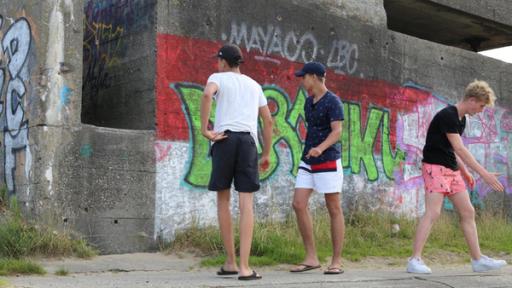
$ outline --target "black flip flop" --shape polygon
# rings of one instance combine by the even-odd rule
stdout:
[[[304,268],[302,269],[290,270],[290,272],[295,273],[299,273],[311,270],[320,268],[322,266],[320,265],[311,265],[305,264],[301,263],[303,264],[299,264],[296,266],[304,266]]]
[[[238,280],[257,280],[262,279],[262,276],[257,274],[256,271],[253,270],[253,273],[251,275],[245,276],[240,276],[239,275]]]
[[[344,273],[344,269],[343,271],[340,267],[328,267],[326,271],[324,271],[324,274],[329,275],[341,274]]]
[[[230,275],[237,275],[238,273],[238,271],[228,271],[223,269],[225,268],[221,267],[219,271],[217,271],[217,275],[221,276]]]

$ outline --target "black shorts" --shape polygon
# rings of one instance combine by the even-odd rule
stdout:
[[[215,143],[211,146],[212,166],[212,170],[210,179],[208,189],[212,191],[217,191],[230,189],[234,178],[235,189],[239,192],[254,192],[260,189],[259,179],[258,162],[258,155],[255,141],[249,132],[233,132],[228,130],[224,132],[228,137]]]

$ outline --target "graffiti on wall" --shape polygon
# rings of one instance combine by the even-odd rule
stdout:
[[[392,180],[395,167],[405,158],[405,153],[398,148],[396,152],[391,146],[390,136],[389,113],[386,108],[372,107],[365,113],[368,119],[361,119],[361,105],[357,103],[344,102],[344,110],[346,115],[343,132],[340,139],[343,149],[343,166],[354,174],[361,174],[363,169],[368,181],[376,181],[380,176],[376,165],[382,165],[385,177]],[[296,175],[302,153],[304,136],[299,128],[301,122],[304,117],[303,107],[307,96],[305,91],[299,88],[294,102],[290,103],[290,97],[281,89],[276,86],[264,86],[263,91],[268,100],[274,108],[273,116],[275,123],[275,132],[272,141],[271,159],[269,168],[261,173],[260,178],[263,181],[267,180],[275,171],[279,165],[279,160],[277,148],[281,143],[288,148],[293,165],[290,174]],[[206,187],[211,170],[210,160],[208,156],[209,142],[200,134],[200,102],[196,101],[202,96],[203,86],[193,84],[177,83],[172,86],[180,97],[190,125],[192,156],[192,160],[185,181],[193,186]],[[381,163],[377,163],[375,156],[376,144],[378,139],[382,139],[381,144]],[[214,113],[210,121],[214,122]]]
[[[287,31],[278,26],[268,25],[265,27],[243,23],[232,22],[230,31],[222,34],[221,37],[223,41],[245,47],[247,51],[255,51],[260,54],[255,56],[256,60],[280,63],[279,57],[290,61],[309,62],[315,60],[321,54],[328,52],[326,65],[337,73],[343,73],[354,74],[357,70],[357,62],[359,55],[358,46],[355,44],[343,39],[334,39],[331,43],[329,47],[322,47],[313,33],[309,31],[301,33],[292,30]]]
[[[382,208],[398,213],[416,215],[423,210],[423,180],[421,176],[422,151],[428,126],[435,113],[453,102],[415,83],[396,84],[381,80],[373,80],[354,77],[347,73],[335,73],[335,66],[328,71],[328,88],[341,97],[344,104],[345,116],[341,138],[343,167],[346,176],[343,189],[345,203],[371,203],[365,207],[372,209]],[[175,211],[198,211],[206,219],[215,219],[215,211],[210,211],[209,207],[214,207],[214,197],[191,191],[206,191],[211,166],[208,154],[210,145],[200,133],[200,101],[205,82],[209,75],[216,71],[215,59],[204,57],[213,54],[223,43],[174,35],[160,34],[157,38],[157,139],[155,146],[157,164],[155,233],[172,233],[173,229],[191,220]],[[304,142],[305,131],[303,106],[307,93],[292,73],[302,67],[301,57],[311,55],[299,53],[296,60],[292,61],[294,54],[276,52],[264,39],[265,30],[257,26],[253,27],[232,24],[231,32],[224,35],[226,41],[240,44],[245,50],[245,62],[242,66],[242,73],[247,74],[261,84],[268,101],[274,120],[270,167],[261,173],[262,191],[256,199],[262,199],[262,206],[280,206],[268,213],[275,215],[289,207],[289,196],[292,189]],[[512,192],[510,183],[512,152],[512,113],[501,107],[496,107],[469,119],[463,140],[479,162],[492,171],[501,172],[500,179]],[[479,205],[490,190],[476,174],[476,190],[470,191],[473,204]],[[213,108],[210,121],[216,116]],[[302,35],[295,33],[298,40]],[[277,27],[267,27],[275,31]],[[444,207],[450,208],[448,201]]]
[[[31,161],[31,156],[28,141],[28,120],[25,114],[24,103],[29,90],[30,72],[29,61],[30,50],[33,38],[29,21],[23,17],[17,19],[11,24],[4,23],[4,19],[0,14],[0,30],[4,32],[1,40],[2,48],[2,66],[0,66],[0,90],[2,94],[2,101],[0,104],[0,109],[2,114],[3,130],[4,165],[5,181],[9,194],[15,193],[15,170],[17,166],[17,159],[21,152],[25,152],[25,172],[27,178],[30,169]]]
[[[347,172],[355,175],[364,176],[366,181],[395,181],[397,189],[403,189],[406,194],[408,185],[419,185],[421,153],[428,125],[435,112],[451,102],[412,83],[401,86],[378,80],[366,80],[343,75],[330,75],[329,88],[340,96],[344,102],[345,116],[344,127],[341,139],[343,150],[343,165]],[[159,38],[159,47],[167,47],[161,44],[172,45],[173,49],[160,49],[161,59],[185,59],[159,69],[160,77],[166,78],[161,84],[158,96],[166,99],[158,102],[157,114],[159,126],[157,132],[159,140],[167,140],[190,141],[191,148],[189,169],[184,177],[185,182],[197,187],[205,187],[208,179],[210,168],[208,156],[209,144],[200,134],[199,107],[204,81],[213,70],[189,66],[179,63],[193,63],[208,45],[213,52],[221,44],[217,43],[164,35]],[[301,65],[279,57],[279,71],[273,62],[263,64],[255,57],[264,53],[265,49],[249,52],[249,58],[243,68],[244,72],[252,76],[263,84],[264,93],[269,101],[275,122],[275,132],[273,138],[272,163],[269,169],[260,174],[263,181],[270,178],[279,166],[280,161],[277,149],[285,147],[292,161],[291,176],[295,173],[299,162],[304,139],[303,122],[304,117],[302,109],[307,94],[291,74]],[[490,124],[480,128],[483,119],[471,119],[464,139],[469,148],[480,151],[475,145],[489,145],[481,151],[490,151],[492,146],[507,140],[509,123],[502,123],[505,119],[504,109],[496,108],[477,117],[483,117],[492,111],[500,119],[488,119]],[[476,152],[476,157],[488,166],[496,161],[488,159],[508,159],[508,147],[489,154]],[[506,161],[502,160],[502,167],[495,168],[504,172]],[[203,47],[197,53],[190,47]],[[214,67],[213,63],[209,64],[201,67]],[[489,133],[491,128],[500,132]],[[500,129],[498,123],[506,129]],[[173,127],[172,131],[167,127]]]
[[[489,171],[496,171],[502,174],[499,178],[506,188],[506,191],[510,191],[511,186],[508,176],[511,172],[509,164],[512,157],[511,145],[512,135],[510,129],[506,129],[511,124],[510,117],[511,111],[498,106],[494,108],[487,108],[481,113],[467,118],[467,123],[463,139],[465,145],[475,157],[479,163],[483,164]],[[454,103],[434,93],[425,105],[419,106],[413,111],[400,117],[397,133],[401,139],[399,144],[407,154],[407,158],[404,162],[402,181],[395,184],[399,187],[419,186],[423,185],[420,172],[417,168],[419,162],[422,158],[422,150],[428,126],[435,112]],[[469,192],[474,206],[483,207],[482,200],[491,190],[478,175],[473,175],[476,179],[476,188]],[[445,200],[445,208],[452,209],[451,202]],[[416,85],[411,84],[410,86],[420,88]]]
[[[118,65],[125,54],[126,46],[124,42],[124,38],[131,34],[144,30],[152,29],[153,15],[152,11],[155,1],[151,1],[135,0],[131,1],[125,0],[110,0],[100,1],[90,0],[85,2],[84,13],[84,40],[83,44],[84,50],[83,61],[84,67],[83,84],[83,88],[84,93],[89,93],[96,96],[101,89],[109,88],[112,84],[112,79],[111,70],[113,66]]]

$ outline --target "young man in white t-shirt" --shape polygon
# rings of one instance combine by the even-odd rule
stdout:
[[[217,273],[219,275],[239,275],[238,280],[252,280],[261,279],[261,276],[249,267],[249,259],[253,230],[253,192],[260,190],[257,146],[258,140],[257,134],[258,116],[262,118],[264,126],[263,131],[263,148],[260,165],[264,170],[268,167],[271,142],[273,121],[264,95],[261,86],[248,76],[241,74],[239,66],[243,61],[240,49],[234,45],[224,45],[217,54],[219,73],[212,74],[208,79],[201,102],[201,131],[204,137],[213,142],[210,153],[212,158],[212,170],[208,190],[217,191],[217,199],[218,217],[221,235],[227,256],[225,263]],[[239,193],[240,225],[240,268],[237,267],[230,209],[230,191],[233,180],[235,188]],[[208,124],[210,114],[212,99],[217,101],[214,129],[209,131]]]

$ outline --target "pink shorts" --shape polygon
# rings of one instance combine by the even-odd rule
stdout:
[[[441,193],[447,196],[452,195],[456,193],[466,191],[466,186],[464,181],[459,170],[455,171],[449,168],[447,168],[441,165],[431,164],[427,163],[423,163],[422,168],[422,173],[425,185],[425,192],[432,193]]]

